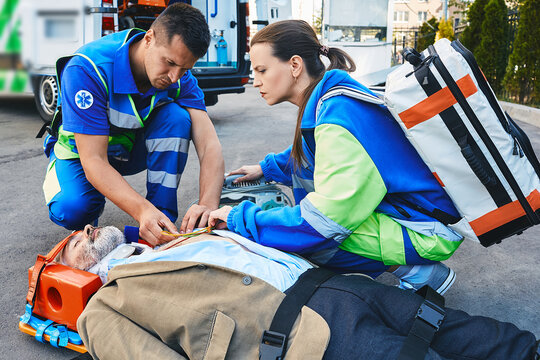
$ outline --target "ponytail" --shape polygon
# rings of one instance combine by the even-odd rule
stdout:
[[[344,51],[339,48],[329,47],[327,56],[330,61],[330,65],[328,66],[327,70],[339,69],[344,70],[350,73],[356,71],[356,66],[353,59]]]

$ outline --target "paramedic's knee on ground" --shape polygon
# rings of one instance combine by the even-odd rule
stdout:
[[[120,230],[113,226],[97,228],[90,225],[86,225],[83,230],[79,232],[71,238],[59,255],[58,261],[66,265],[77,269],[84,270],[88,269],[97,263],[120,244],[125,242],[124,234]]]

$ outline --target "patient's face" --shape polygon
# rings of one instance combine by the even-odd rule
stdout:
[[[120,244],[126,242],[122,232],[114,226],[101,227],[94,227],[90,225],[86,225],[84,230],[73,236],[66,245],[61,255],[61,261],[65,264],[76,269],[87,270],[102,259]]]

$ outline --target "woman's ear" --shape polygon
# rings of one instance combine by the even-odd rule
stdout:
[[[290,59],[289,61],[291,68],[291,72],[292,76],[296,79],[302,74],[303,70],[303,60],[301,56],[297,55],[293,55]]]

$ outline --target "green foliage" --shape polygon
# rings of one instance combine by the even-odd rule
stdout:
[[[509,93],[517,97],[520,103],[525,103],[540,104],[540,1],[536,0],[525,0],[520,10],[520,18],[516,37],[514,41],[514,46],[512,54],[510,56],[507,71],[504,80],[504,84]]]
[[[508,10],[504,0],[490,0],[485,9],[485,17],[481,27],[480,44],[473,52],[479,65],[488,81],[491,85],[495,93],[500,93],[501,87],[507,64],[508,58],[508,45],[507,41],[508,37],[508,25],[507,16]]]
[[[480,37],[482,22],[484,21],[485,13],[485,7],[489,0],[475,0],[469,7],[467,13],[467,17],[468,25],[463,32],[460,38],[460,42],[468,49],[473,52],[474,52],[480,43]]]
[[[321,35],[322,27],[322,13],[320,10],[318,13],[314,15],[313,22],[313,27],[317,35]]]
[[[437,31],[438,31],[439,23],[435,17],[432,18],[422,24],[419,30],[417,46],[417,50],[420,52],[427,48],[428,46],[433,44],[435,40],[435,36]]]
[[[439,24],[437,33],[436,34],[435,41],[445,38],[449,39],[450,41],[454,40],[453,20],[451,19],[447,19],[449,20],[441,20],[440,24]]]

